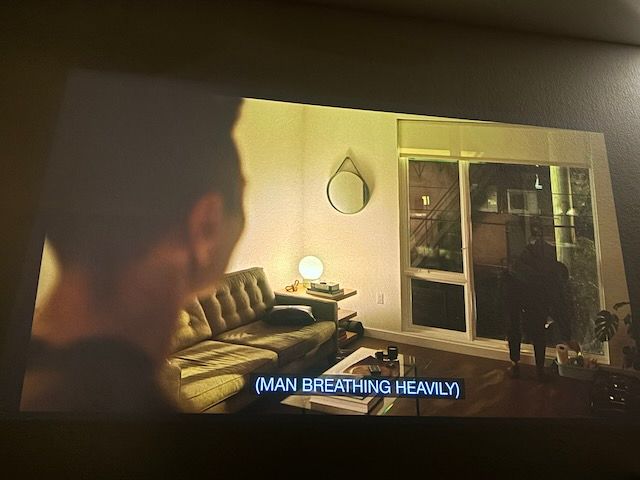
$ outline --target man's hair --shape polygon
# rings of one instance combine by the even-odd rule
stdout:
[[[240,99],[216,96],[208,86],[193,82],[100,72],[76,71],[69,75],[61,105],[49,165],[42,205],[46,223],[46,234],[62,264],[77,264],[97,270],[114,269],[141,254],[170,229],[183,225],[196,201],[208,192],[219,192],[224,199],[225,211],[232,213],[241,209],[240,164],[231,133],[238,114]]]

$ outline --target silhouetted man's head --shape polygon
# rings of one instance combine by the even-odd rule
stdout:
[[[535,238],[540,238],[544,237],[544,228],[542,224],[539,219],[535,219],[531,221],[530,228],[531,236]]]
[[[138,261],[163,242],[170,242],[175,247],[171,254],[179,252],[187,259],[189,288],[195,292],[223,272],[231,252],[242,230],[244,221],[242,203],[243,182],[237,151],[231,135],[240,104],[240,100],[214,95],[208,86],[193,82],[97,72],[78,71],[70,75],[60,109],[43,206],[45,212],[47,235],[64,269],[78,268],[89,271],[99,287],[109,289],[112,281],[132,263]]]

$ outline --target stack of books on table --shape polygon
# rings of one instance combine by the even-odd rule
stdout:
[[[341,289],[330,292],[328,292],[317,290],[311,288],[307,288],[306,292],[313,295],[326,298],[333,298],[337,296],[345,294],[344,293],[344,289]]]
[[[382,397],[378,396],[359,397],[349,396],[317,396],[310,400],[311,408],[317,411],[322,411],[328,413],[337,413],[336,410],[343,411],[346,413],[351,413],[368,414],[378,403]]]

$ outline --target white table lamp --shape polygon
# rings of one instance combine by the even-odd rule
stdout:
[[[306,256],[302,258],[299,264],[299,271],[303,279],[303,283],[305,288],[309,288],[310,282],[316,280],[320,278],[324,270],[322,262],[320,259],[314,256]]]

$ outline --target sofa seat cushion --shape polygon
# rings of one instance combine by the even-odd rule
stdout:
[[[336,327],[334,322],[326,321],[321,321],[305,326],[274,326],[260,320],[223,333],[214,338],[219,341],[271,350],[278,354],[278,365],[283,366],[309,353],[331,338],[335,332]]]
[[[250,374],[255,373],[267,373],[275,370],[277,363],[277,356],[274,352],[242,345],[231,344],[208,340],[178,352],[170,358],[171,363],[180,367],[181,371],[181,400],[188,404],[190,409],[201,411],[232,396],[248,385]]]

